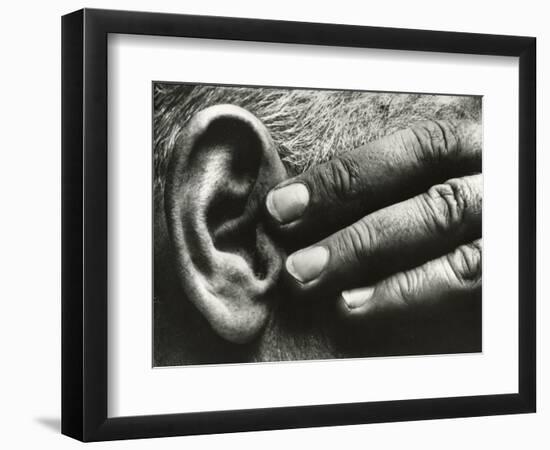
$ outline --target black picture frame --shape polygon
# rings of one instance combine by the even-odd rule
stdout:
[[[528,37],[446,32],[234,18],[84,9],[62,17],[62,433],[83,441],[92,441],[353,424],[535,412],[536,406],[536,54],[536,38]],[[518,297],[519,319],[519,392],[505,394],[306,406],[108,418],[107,413],[107,229],[107,37],[110,33],[201,38],[454,53],[519,57],[519,286]]]

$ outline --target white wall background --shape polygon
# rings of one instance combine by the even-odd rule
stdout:
[[[544,253],[550,250],[550,236],[541,232],[550,225],[550,217],[543,203],[550,186],[541,176],[550,165],[550,156],[542,152],[544,142],[550,140],[548,129],[544,127],[543,105],[550,105],[547,86],[550,67],[550,33],[544,3],[527,0],[495,3],[463,0],[455,4],[420,0],[414,1],[356,2],[343,0],[328,3],[287,1],[205,0],[193,2],[126,0],[98,1],[5,2],[0,18],[1,48],[0,141],[2,160],[0,167],[1,198],[0,245],[0,350],[2,357],[0,376],[0,444],[3,448],[73,448],[81,444],[59,434],[60,402],[60,15],[82,7],[148,10],[167,12],[248,17],[507,34],[529,35],[538,37],[539,261],[539,412],[534,415],[509,416],[248,433],[97,444],[94,448],[179,448],[186,446],[193,448],[293,448],[303,446],[332,449],[336,446],[439,449],[488,448],[518,448],[541,449],[549,447],[550,390],[544,382],[550,372],[548,350],[550,332],[544,326],[550,319],[550,311],[543,299],[550,290],[549,263]]]

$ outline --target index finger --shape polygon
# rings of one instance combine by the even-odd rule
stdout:
[[[433,185],[448,179],[481,171],[481,124],[469,121],[450,122],[446,121],[428,121],[398,132],[344,154],[324,164],[317,166],[298,176],[281,183],[271,190],[266,199],[266,209],[271,222],[278,231],[287,236],[306,237],[313,240],[323,233],[327,234],[373,211],[421,193]]]

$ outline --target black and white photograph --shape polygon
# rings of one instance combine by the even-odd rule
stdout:
[[[462,0],[451,7],[435,0],[366,2],[206,0],[188,2],[133,0],[42,1],[6,2],[2,17],[2,205],[1,424],[0,449],[82,449],[87,442],[95,449],[338,450],[345,446],[411,450],[550,450],[550,389],[543,389],[550,370],[550,309],[544,301],[550,293],[550,178],[545,176],[550,167],[550,128],[536,121],[550,105],[550,29],[543,2],[524,0],[497,8],[489,2]]]
[[[153,367],[235,363],[250,363],[482,352],[482,249],[483,149],[482,96],[447,93],[410,93],[256,86],[214,85],[174,81],[156,81],[152,83],[153,233]]]

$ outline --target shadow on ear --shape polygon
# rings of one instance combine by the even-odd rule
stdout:
[[[287,177],[286,173],[267,129],[257,118],[242,108],[230,105],[215,105],[195,114],[181,134],[170,160],[167,173],[164,203],[169,235],[173,249],[177,275],[186,294],[218,334],[231,342],[244,343],[254,338],[266,323],[271,306],[269,297],[277,281],[282,264],[282,255],[264,229],[261,218],[264,199],[269,189]]]

